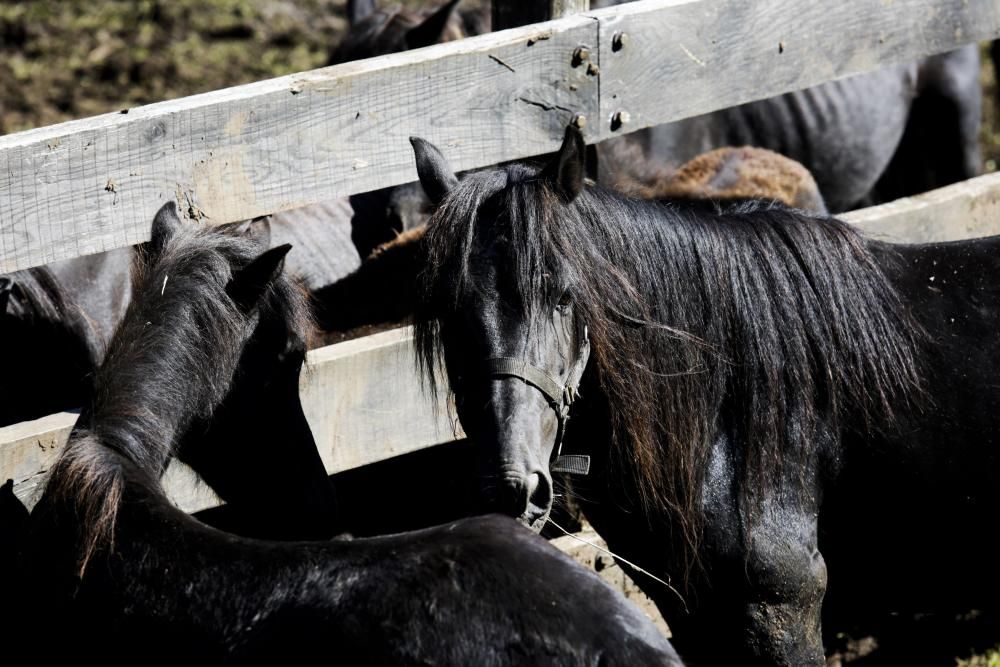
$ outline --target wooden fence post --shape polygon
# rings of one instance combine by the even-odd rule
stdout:
[[[494,31],[555,19],[589,10],[590,0],[492,0],[492,25]]]

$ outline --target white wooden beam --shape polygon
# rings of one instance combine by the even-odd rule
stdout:
[[[631,131],[768,97],[954,49],[963,44],[1000,37],[1000,0],[858,0],[836,3],[789,0],[646,0],[593,11],[589,14],[600,22],[601,136]],[[613,131],[612,120],[620,112],[628,121]]]
[[[177,199],[189,216],[220,224],[416,179],[407,137],[418,134],[440,145],[456,169],[467,169],[555,150],[566,122],[583,115],[588,141],[807,86],[1000,35],[1000,0],[861,0],[849,3],[811,3],[798,0],[646,0],[525,27],[294,75],[0,137],[0,273],[145,241],[153,213],[166,199]],[[611,117],[620,111],[628,112],[629,122],[611,131]],[[574,56],[582,45],[589,52],[585,61]]]
[[[1000,234],[1000,172],[982,176],[912,197],[907,197],[881,205],[842,214],[841,218],[856,225],[872,238],[903,243],[923,243],[960,240]]]
[[[0,137],[0,273],[148,240],[151,217],[166,200],[176,199],[185,215],[216,225],[392,185],[417,180],[408,136],[423,136],[441,147],[458,170],[556,148],[563,129],[575,113],[597,114],[597,79],[570,63],[577,44],[596,41],[596,22],[584,17],[571,17],[536,27],[527,27],[298,74]]]

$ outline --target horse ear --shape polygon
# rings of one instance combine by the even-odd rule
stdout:
[[[376,11],[375,0],[348,0],[347,5],[347,17],[350,26],[356,26],[365,19]]]
[[[416,26],[407,31],[405,39],[408,49],[414,49],[439,43],[451,17],[453,11],[460,0],[450,0]]]
[[[249,237],[259,242],[261,246],[266,247],[270,246],[271,238],[271,215],[265,215],[241,222],[234,225],[235,233],[241,235]]]
[[[173,236],[182,225],[178,212],[176,202],[168,201],[158,211],[153,220],[149,245],[150,251],[154,256],[159,255]]]
[[[416,164],[419,180],[425,192],[432,204],[436,207],[458,183],[458,179],[441,152],[431,143],[418,137],[410,137],[410,141],[414,151]]]
[[[0,318],[2,318],[6,313],[13,285],[12,279],[6,276],[2,276],[0,279]]]
[[[540,179],[547,183],[552,190],[567,204],[573,201],[582,189],[586,172],[586,146],[581,133],[575,126],[569,125],[566,129],[563,142],[556,156],[543,170],[540,175]]]
[[[283,244],[264,252],[246,266],[235,273],[227,287],[227,292],[240,308],[245,311],[251,311],[271,284],[280,274],[282,270],[285,256],[292,248],[291,244]]]

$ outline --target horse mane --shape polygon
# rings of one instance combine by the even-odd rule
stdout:
[[[636,500],[646,511],[666,511],[692,549],[699,539],[701,483],[715,436],[721,432],[736,434],[741,506],[752,517],[758,493],[783,475],[787,465],[803,466],[829,436],[844,428],[878,429],[890,425],[899,406],[922,385],[915,358],[921,332],[855,229],[838,220],[796,212],[772,203],[750,202],[710,208],[635,200],[597,187],[588,187],[567,207],[532,168],[514,165],[468,175],[452,190],[432,218],[423,241],[428,257],[420,281],[415,333],[418,358],[429,383],[434,384],[433,366],[442,363],[440,321],[459,315],[467,295],[497,289],[476,267],[477,237],[494,238],[506,306],[530,318],[544,293],[545,274],[570,275],[577,332],[587,325],[592,343],[591,366],[609,405],[613,461],[634,476]]]
[[[287,329],[289,345],[304,348],[312,325],[303,289],[282,274],[272,282],[253,315],[241,311],[225,290],[232,276],[266,249],[259,241],[235,231],[186,225],[177,230],[162,251],[154,253],[147,247],[138,252],[133,263],[133,297],[95,376],[93,395],[85,406],[68,443],[50,472],[45,495],[61,506],[72,508],[79,519],[77,527],[82,556],[78,563],[80,576],[97,550],[113,550],[115,522],[127,480],[138,477],[149,489],[163,493],[158,480],[183,435],[195,421],[208,420],[229,391],[241,356],[261,323],[281,322]]]

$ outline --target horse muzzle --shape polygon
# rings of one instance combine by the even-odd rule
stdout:
[[[542,529],[550,513],[553,501],[551,478],[546,471],[536,470],[524,473],[506,472],[492,483],[486,485],[483,499],[486,511],[502,513],[514,518],[527,527],[536,532]]]

